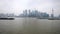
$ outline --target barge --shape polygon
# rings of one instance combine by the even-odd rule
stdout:
[[[14,18],[0,18],[0,20],[14,20]]]

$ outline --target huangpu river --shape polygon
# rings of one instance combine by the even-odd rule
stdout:
[[[53,20],[43,19],[31,18],[15,18],[15,20],[0,20],[0,34],[60,34],[60,20]]]

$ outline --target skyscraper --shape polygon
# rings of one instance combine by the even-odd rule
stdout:
[[[52,7],[52,11],[51,18],[55,17],[54,16],[54,11]]]

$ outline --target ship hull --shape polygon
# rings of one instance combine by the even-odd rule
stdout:
[[[14,18],[0,18],[0,20],[14,20]]]
[[[60,20],[59,18],[50,18],[47,20]]]

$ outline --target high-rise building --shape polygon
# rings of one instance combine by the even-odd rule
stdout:
[[[53,19],[54,15],[54,11],[52,7],[52,12],[51,16]]]

